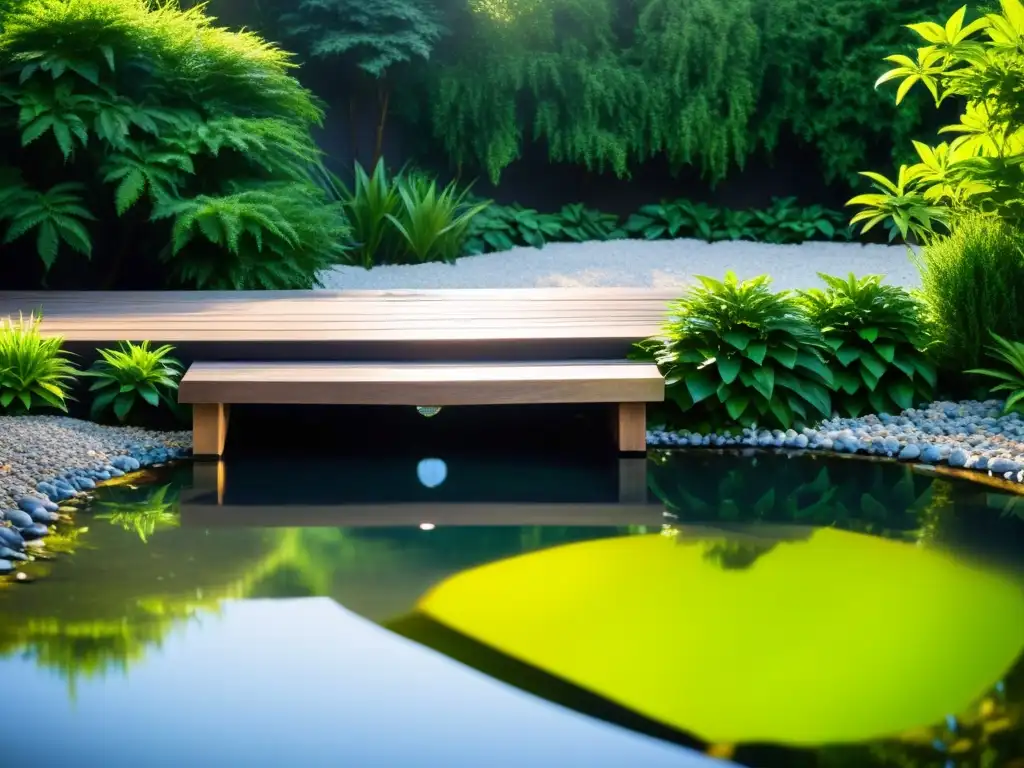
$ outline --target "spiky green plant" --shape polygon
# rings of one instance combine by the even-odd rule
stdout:
[[[697,423],[778,426],[786,429],[797,423],[806,423],[831,414],[830,392],[834,379],[823,358],[828,349],[821,335],[806,316],[796,296],[791,291],[773,292],[767,275],[740,282],[730,270],[723,281],[701,276],[699,285],[671,307],[672,315],[661,336],[640,342],[636,356],[655,360],[666,378],[666,395]]]
[[[914,402],[929,402],[933,399],[937,376],[935,365],[923,351],[928,345],[921,324],[922,307],[903,288],[883,284],[883,276],[871,275],[858,279],[852,273],[845,279],[818,273],[827,288],[800,291],[801,300],[812,323],[820,329],[831,352],[829,358],[835,381],[834,401],[837,407],[848,415],[855,417],[869,408],[878,413],[895,413],[913,406]]]
[[[4,238],[4,243],[9,244],[34,231],[36,253],[48,270],[56,260],[62,242],[75,251],[88,257],[92,255],[92,240],[85,223],[97,220],[85,206],[82,195],[85,190],[83,185],[71,182],[59,183],[44,192],[32,189],[19,180],[10,179],[8,184],[0,190],[0,219],[9,222]]]
[[[353,261],[368,269],[384,260],[380,258],[391,252],[394,246],[388,241],[395,236],[387,218],[398,211],[401,200],[397,187],[387,172],[383,159],[376,163],[370,175],[358,162],[354,168],[354,183],[351,191],[344,189],[344,208],[351,230]]]
[[[57,336],[42,336],[39,329],[42,315],[34,312],[27,320],[21,313],[16,324],[11,318],[5,318],[0,329],[0,408],[28,411],[41,406],[50,406],[63,411],[67,410],[66,400],[73,399],[68,392],[77,372],[62,348],[64,338]]]
[[[95,378],[88,391],[95,393],[91,407],[91,414],[94,419],[99,417],[106,409],[111,408],[119,421],[124,422],[135,405],[140,400],[155,408],[162,403],[173,411],[178,412],[178,405],[174,396],[182,373],[182,363],[170,356],[174,347],[165,345],[153,348],[147,340],[140,344],[124,341],[115,349],[102,349],[98,351],[101,358],[80,375]]]
[[[454,181],[439,190],[436,180],[414,175],[399,179],[397,186],[401,204],[396,214],[388,214],[387,218],[399,233],[404,241],[404,250],[410,259],[419,263],[439,260],[451,263],[461,254],[467,238],[469,225],[475,216],[487,208],[489,201],[472,204],[464,203],[469,190],[465,187],[461,192]]]
[[[980,375],[999,380],[1000,383],[992,387],[992,392],[1008,392],[1003,412],[1008,413],[1012,411],[1024,412],[1024,343],[1005,339],[994,333],[991,333],[994,343],[987,347],[988,354],[1005,365],[1007,369],[971,369],[965,373]]]

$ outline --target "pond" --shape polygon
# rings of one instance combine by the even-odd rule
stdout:
[[[882,462],[767,453],[729,454],[681,451],[630,461],[482,458],[245,462],[160,468],[129,484],[106,487],[55,541],[59,553],[26,565],[27,584],[0,584],[0,689],[7,696],[4,765],[205,766],[319,765],[392,766],[695,766],[728,763],[754,767],[1022,768],[1024,759],[1024,498]]]

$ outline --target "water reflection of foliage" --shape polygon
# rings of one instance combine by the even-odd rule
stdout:
[[[112,524],[121,526],[125,531],[134,531],[144,543],[158,530],[177,527],[180,519],[179,514],[180,510],[179,491],[172,485],[166,484],[153,488],[137,489],[125,486],[117,487],[96,503],[97,519],[107,520]]]
[[[817,462],[809,456],[792,459],[783,454],[762,454],[751,457],[714,455],[701,459],[689,453],[683,459],[678,453],[659,451],[652,455],[648,477],[651,489],[668,510],[683,522],[694,521],[736,523],[765,522],[837,527],[877,535],[906,538],[920,527],[920,513],[929,507],[933,490],[932,480],[914,474],[909,467],[856,462]]]

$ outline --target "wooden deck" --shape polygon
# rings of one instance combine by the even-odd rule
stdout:
[[[469,405],[523,403],[607,403],[619,409],[615,428],[621,452],[644,450],[644,403],[663,400],[663,382],[652,364],[623,365],[634,342],[660,332],[675,293],[643,289],[569,288],[507,290],[211,292],[0,292],[0,317],[42,313],[41,333],[64,337],[66,348],[86,364],[96,356],[96,349],[126,340],[173,344],[178,358],[191,367],[178,394],[182,403],[193,403],[196,453],[219,456],[224,452],[230,405],[244,403]]]
[[[674,292],[639,289],[591,288],[555,289],[482,289],[415,291],[159,292],[0,292],[0,317],[42,310],[44,334],[62,335],[71,349],[126,340],[171,343],[205,360],[272,359],[380,359],[385,352],[388,359],[479,359],[483,357],[565,359],[622,358],[633,342],[658,332]]]

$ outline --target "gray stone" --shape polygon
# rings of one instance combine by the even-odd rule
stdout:
[[[0,546],[0,558],[8,560],[28,561],[28,556],[21,552],[17,551],[5,546]]]
[[[969,458],[969,454],[965,451],[961,449],[955,449],[949,454],[948,461],[950,466],[955,467],[966,467]]]
[[[0,544],[16,549],[22,549],[24,546],[24,538],[17,530],[8,527],[0,526]]]
[[[979,455],[973,465],[973,469],[981,471],[988,469],[989,457],[983,455]]]
[[[23,510],[5,510],[5,518],[16,528],[20,530],[27,528],[33,525],[34,521],[30,515]]]
[[[1015,472],[1019,470],[1020,466],[1017,462],[1003,458],[997,458],[989,461],[988,469],[995,474],[1003,475],[1004,473],[1011,472]]]
[[[15,568],[14,564],[8,560],[4,559],[0,559],[0,574],[7,574],[13,572]]]
[[[32,520],[37,523],[48,524],[57,522],[59,520],[59,516],[57,513],[48,511],[37,507],[30,515]]]
[[[917,445],[909,444],[901,450],[898,456],[899,460],[904,461],[910,461],[917,460],[921,455],[921,450]]]
[[[41,538],[49,534],[49,529],[44,525],[35,523],[25,528],[21,529],[22,534],[26,540],[31,540]]]
[[[942,454],[938,446],[934,445],[926,445],[922,451],[921,450],[920,458],[922,462],[930,464],[936,464],[942,460]]]
[[[897,454],[901,448],[899,441],[893,437],[888,437],[884,439],[882,447],[887,452],[891,454]]]
[[[803,449],[807,448],[809,441],[806,435],[800,434],[794,438],[793,443],[796,448]]]

